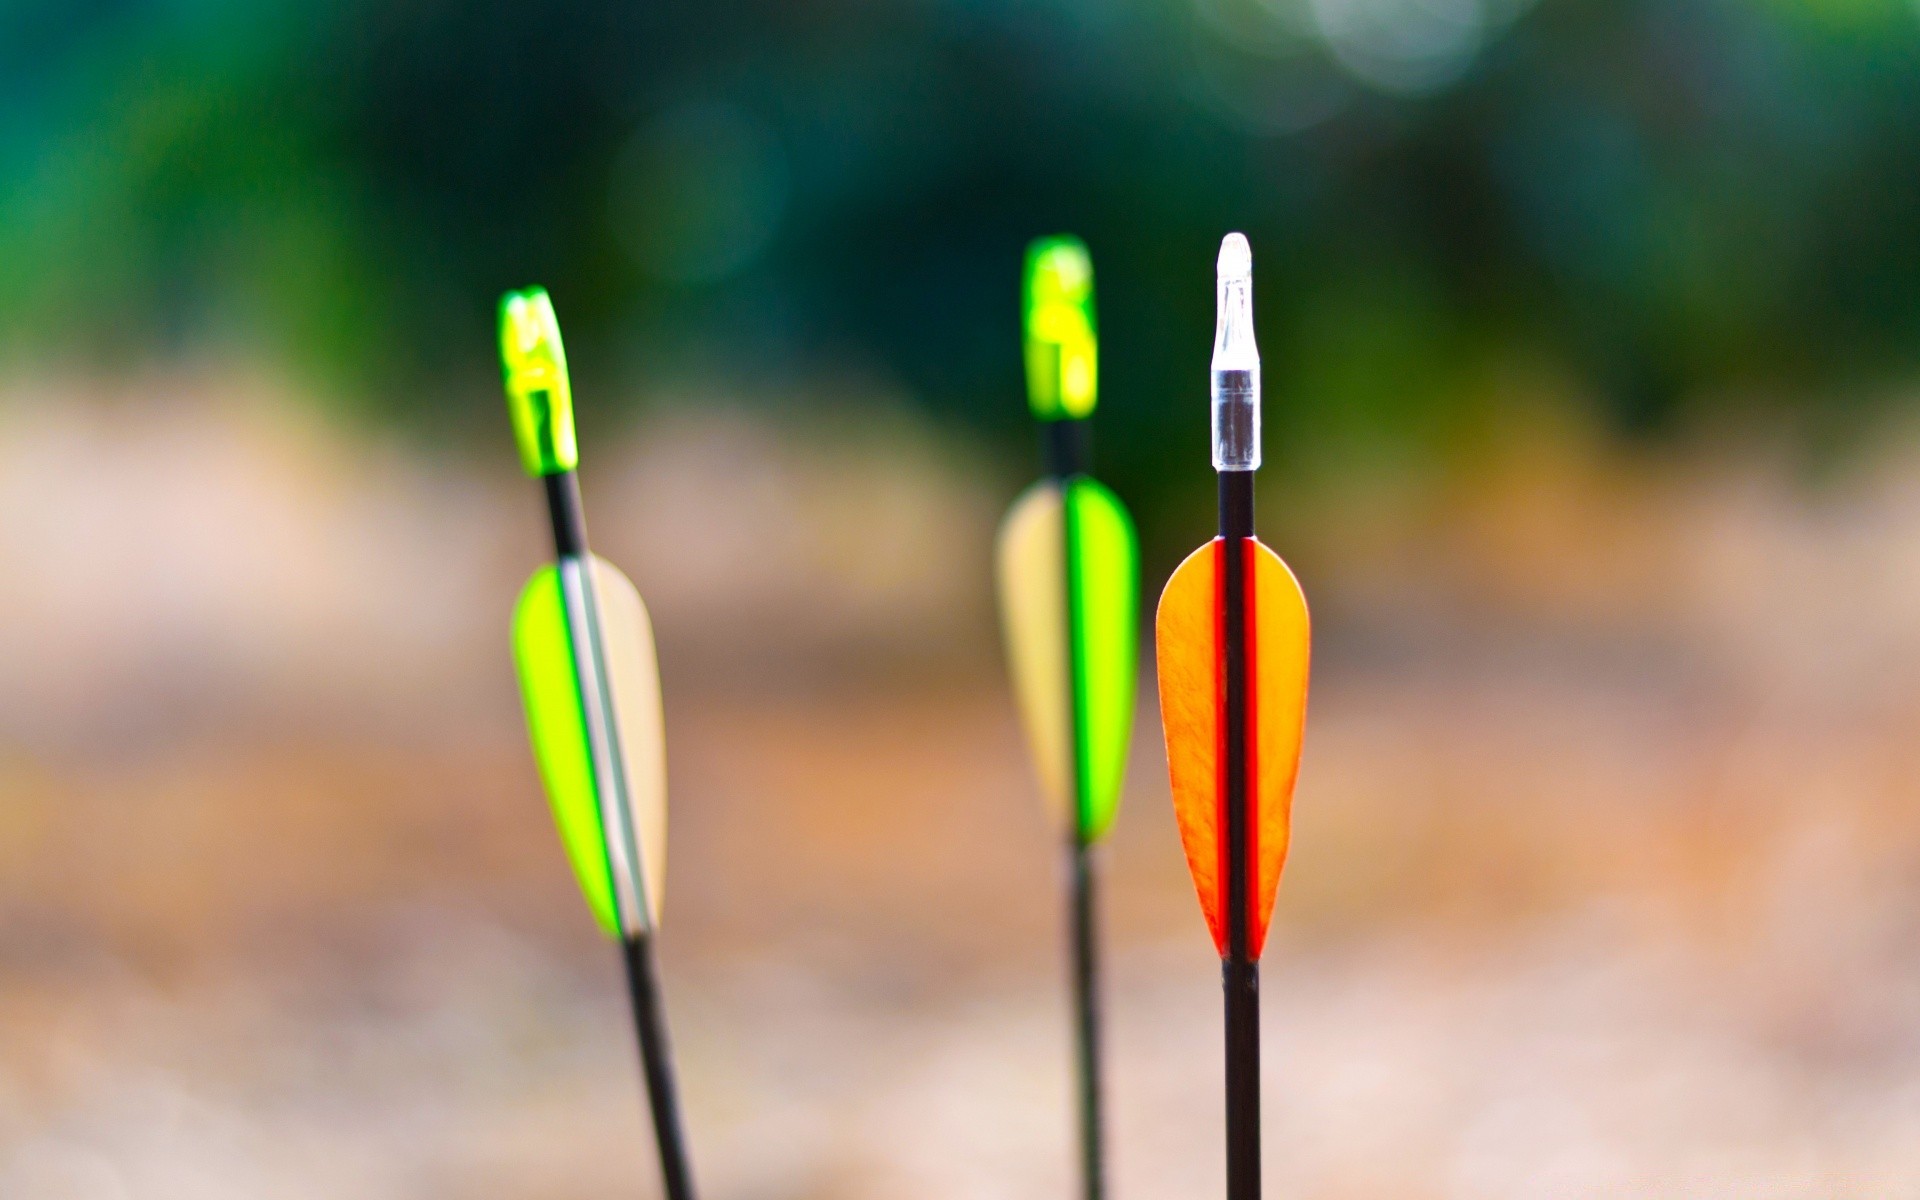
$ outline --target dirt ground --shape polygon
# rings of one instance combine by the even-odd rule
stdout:
[[[1635,1196],[1759,1198],[1920,1196],[1920,688],[1920,501],[1893,462],[1810,498],[1756,458],[1627,469],[1538,444],[1488,467],[1480,485],[1396,533],[1355,527],[1348,557],[1298,537],[1319,617],[1316,678],[1291,859],[1263,972],[1268,1190],[1298,1200]],[[506,463],[456,468],[234,399],[165,403],[163,379],[135,399],[46,392],[0,408],[0,552],[15,569],[0,604],[0,1196],[37,1200],[554,1198],[657,1194],[617,966],[575,895],[524,747],[502,635],[514,586],[540,555],[538,511]],[[982,569],[1000,494],[904,425],[885,464],[857,440],[794,448],[776,432],[730,418],[661,424],[587,475],[595,534],[653,601],[663,653],[673,799],[664,968],[698,1176],[716,1200],[1059,1198],[1073,1185],[1058,862],[999,673]],[[1116,1197],[1216,1196],[1221,1191],[1218,973],[1178,854],[1148,681],[1125,808],[1103,861]],[[747,455],[760,489],[729,509],[688,464],[718,447]],[[871,507],[888,513],[863,542],[848,530]],[[48,489],[72,495],[56,523]]]

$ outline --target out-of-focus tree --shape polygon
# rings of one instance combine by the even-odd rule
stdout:
[[[452,3],[272,5],[30,0],[0,14],[0,341],[12,359],[106,363],[227,346],[320,375],[329,393],[407,419],[469,403],[490,372],[490,306],[502,288],[541,280],[557,295],[580,374],[644,396],[650,382],[693,377],[776,398],[795,380],[852,368],[896,379],[933,410],[1009,437],[1021,429],[1013,295],[1025,239],[1072,229],[1095,250],[1103,333],[1103,470],[1131,491],[1152,491],[1168,438],[1199,439],[1214,244],[1228,227],[1253,237],[1275,464],[1284,470],[1433,455],[1481,421],[1486,379],[1519,366],[1556,380],[1622,435],[1654,434],[1735,395],[1822,438],[1859,427],[1920,361],[1920,12],[1901,0],[1192,0],[750,0],[700,5]]]

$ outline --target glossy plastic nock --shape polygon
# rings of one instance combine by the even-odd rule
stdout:
[[[1034,416],[1040,420],[1079,419],[1091,415],[1097,400],[1097,341],[1093,301],[1093,274],[1088,250],[1080,240],[1066,235],[1036,239],[1028,247],[1024,277],[1024,342],[1029,401]]]
[[[512,420],[524,468],[532,476],[547,476],[574,469],[578,461],[569,379],[563,345],[550,297],[544,289],[536,287],[509,292],[501,299],[499,327],[504,381]]]

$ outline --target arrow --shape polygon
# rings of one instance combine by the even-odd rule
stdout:
[[[620,571],[588,550],[577,473],[578,456],[565,355],[551,301],[544,289],[532,288],[503,296],[500,311],[501,353],[510,413],[525,470],[543,483],[554,538],[555,562],[536,572],[520,596],[513,619],[513,643],[533,747],[566,851],[595,919],[608,935],[621,943],[667,1200],[694,1198],[653,949],[664,881],[666,794],[660,692],[651,626],[638,592]]]
[[[1084,1196],[1100,1200],[1104,1191],[1101,1090],[1092,847],[1111,827],[1120,795],[1134,710],[1138,593],[1138,551],[1131,519],[1115,495],[1088,475],[1088,421],[1097,400],[1097,354],[1090,258],[1077,238],[1038,239],[1028,248],[1024,281],[1025,356],[1030,408],[1041,425],[1047,475],[1018,499],[1002,525],[997,546],[998,584],[1011,673],[1042,784],[1067,845],[1070,873],[1071,938]]]
[[[1225,1007],[1227,1190],[1228,1200],[1258,1200],[1261,1191],[1258,965],[1288,844],[1290,811],[1303,731],[1309,668],[1310,626],[1305,597],[1285,563],[1254,536],[1254,474],[1260,464],[1260,367],[1252,320],[1251,252],[1243,234],[1226,236],[1217,263],[1217,326],[1211,369],[1213,465],[1219,477],[1219,536],[1195,551],[1178,567],[1162,594],[1156,617],[1156,649],[1161,708],[1176,816],[1200,904],[1222,960]]]

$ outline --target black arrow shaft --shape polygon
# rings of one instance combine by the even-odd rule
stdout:
[[[1103,1089],[1093,853],[1084,830],[1091,783],[1081,747],[1085,737],[1079,683],[1082,672],[1077,529],[1068,494],[1074,480],[1089,470],[1090,444],[1088,421],[1063,418],[1042,423],[1042,450],[1045,469],[1060,489],[1062,505],[1067,645],[1069,691],[1069,744],[1072,758],[1073,828],[1068,838],[1070,962],[1076,1054],[1076,1090],[1078,1102],[1083,1200],[1103,1200],[1105,1194]]]
[[[1223,818],[1228,952],[1224,962],[1227,1200],[1259,1200],[1261,1193],[1259,1005],[1257,960],[1251,952],[1251,793],[1249,639],[1251,635],[1248,580],[1254,509],[1254,477],[1251,471],[1221,471],[1218,476],[1222,564],[1221,575],[1223,707]]]
[[[622,947],[641,1061],[667,1200],[694,1200],[694,1191],[651,935],[643,932],[627,937]]]
[[[584,557],[587,553],[587,540],[578,478],[575,471],[569,470],[542,477],[557,557]]]
[[[1086,1200],[1101,1200],[1105,1193],[1103,1091],[1095,920],[1095,891],[1091,847],[1076,836],[1071,849],[1072,976],[1076,1039],[1083,1193]]]

